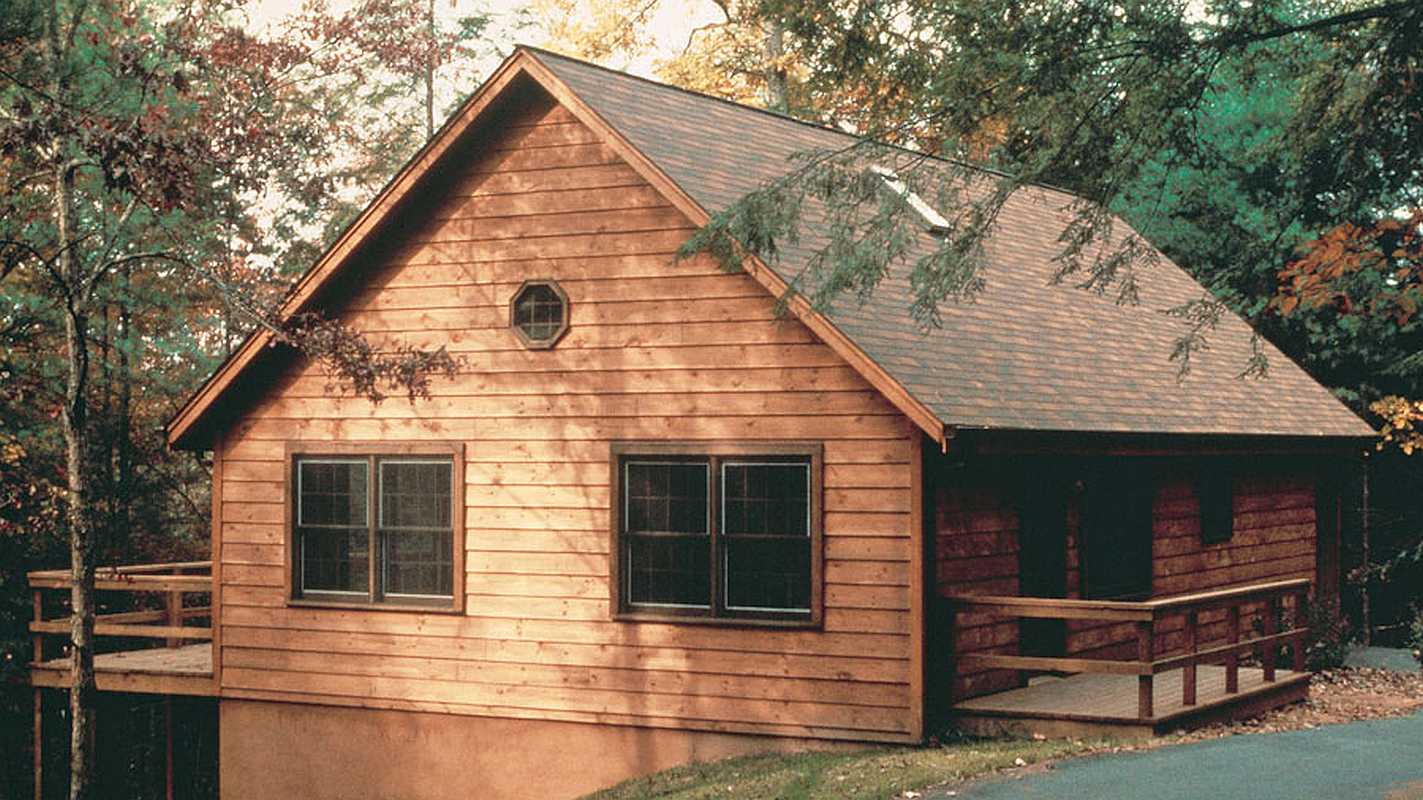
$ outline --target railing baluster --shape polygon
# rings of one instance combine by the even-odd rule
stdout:
[[[1182,672],[1183,704],[1188,706],[1195,705],[1197,701],[1197,662],[1191,661],[1184,666]],[[1185,613],[1184,648],[1186,653],[1193,655],[1197,652],[1197,635],[1198,613],[1194,608]]]
[[[1268,683],[1276,681],[1276,655],[1278,646],[1276,642],[1269,639],[1277,633],[1277,622],[1280,606],[1278,595],[1271,595],[1264,605],[1263,632],[1266,640],[1263,645],[1261,657],[1264,681]]]
[[[1232,694],[1239,692],[1239,650],[1232,650],[1227,656],[1225,661],[1226,677],[1226,692]],[[1238,645],[1240,641],[1240,606],[1232,603],[1227,610],[1227,641],[1229,645]]]
[[[1138,718],[1144,721],[1149,720],[1153,715],[1153,704],[1154,676],[1150,674],[1138,675]],[[1154,621],[1137,622],[1137,652],[1138,662],[1149,663],[1153,661],[1154,643]]]
[[[1300,591],[1295,596],[1294,612],[1295,622],[1294,627],[1300,631],[1294,638],[1292,647],[1293,657],[1293,670],[1297,672],[1306,672],[1306,660],[1307,632],[1310,626],[1308,601],[1308,591]]]

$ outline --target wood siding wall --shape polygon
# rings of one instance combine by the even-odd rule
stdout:
[[[295,364],[225,433],[220,487],[221,695],[227,697],[479,715],[828,738],[906,740],[919,737],[915,651],[923,633],[911,618],[913,479],[920,435],[910,422],[802,325],[776,317],[773,298],[749,277],[724,273],[706,257],[673,264],[673,253],[692,231],[688,221],[589,129],[548,98],[532,97],[506,114],[493,137],[419,222],[403,222],[385,257],[353,286],[343,319],[386,341],[446,347],[469,360],[456,380],[434,379],[429,401],[340,398],[317,367]],[[610,621],[609,600],[609,447],[614,440],[824,441],[825,614],[823,630],[784,630]],[[459,441],[465,444],[466,608],[463,614],[288,608],[283,588],[284,449],[289,442]],[[508,301],[522,280],[556,279],[571,300],[571,329],[552,351],[527,351],[508,328]]]
[[[1313,478],[1273,470],[1237,476],[1233,506],[1234,535],[1227,543],[1205,546],[1200,541],[1199,508],[1190,479],[1159,480],[1153,505],[1153,597],[1160,597],[1290,578],[1316,578],[1316,534]],[[938,593],[1018,594],[1018,510],[1010,492],[998,485],[971,485],[961,479],[937,490],[936,580]],[[1135,649],[1132,625],[1069,622],[1067,654],[1089,657],[1129,657]],[[1013,619],[968,616],[955,641],[959,652],[1018,653],[1018,625]],[[959,699],[1016,687],[1017,674],[1000,670],[985,670],[959,675],[953,693]],[[1070,502],[1067,517],[1068,597],[1079,597],[1081,584],[1077,508]],[[1182,617],[1170,616],[1157,627],[1156,653],[1171,653],[1181,648]],[[1224,611],[1201,613],[1198,645],[1224,641]],[[1242,625],[1253,625],[1256,614],[1246,613]]]

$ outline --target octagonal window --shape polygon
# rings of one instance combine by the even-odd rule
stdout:
[[[553,281],[527,281],[516,292],[511,302],[511,327],[528,348],[551,348],[568,329],[568,300],[561,288]]]

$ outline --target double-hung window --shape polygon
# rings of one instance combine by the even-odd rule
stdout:
[[[291,595],[292,600],[322,603],[456,607],[462,593],[456,583],[460,570],[458,482],[459,455],[450,448],[435,447],[397,453],[297,453],[291,459],[292,478]]]
[[[809,624],[819,622],[820,578],[820,447],[813,445],[715,447],[623,444],[614,446],[614,607],[622,617],[676,616],[714,620]]]

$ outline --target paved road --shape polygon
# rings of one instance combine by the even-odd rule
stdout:
[[[960,789],[954,800],[1037,800],[1049,798],[1072,800],[1288,800],[1423,800],[1423,716],[1423,712],[1409,717],[1370,721],[1276,734],[1243,735],[1146,751],[1070,760],[1049,771],[1030,774],[1022,778],[988,781]],[[943,793],[930,793],[925,800],[951,797]]]

